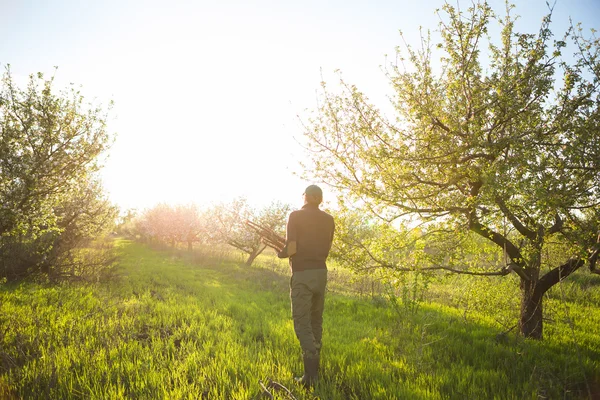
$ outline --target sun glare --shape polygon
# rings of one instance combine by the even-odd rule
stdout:
[[[359,87],[378,106],[385,109],[390,93],[388,84],[380,67],[393,60],[394,48],[400,43],[399,28],[410,43],[418,43],[419,25],[435,29],[438,19],[432,11],[436,7],[376,5],[341,7],[332,4],[244,3],[175,2],[167,7],[158,2],[139,3],[111,0],[94,5],[44,6],[33,11],[15,6],[6,9],[10,21],[41,21],[19,25],[22,41],[31,41],[33,48],[8,44],[5,55],[17,77],[41,70],[50,73],[57,64],[56,83],[63,87],[72,82],[82,86],[88,97],[104,103],[114,100],[109,129],[117,134],[101,176],[111,199],[124,208],[144,208],[160,202],[215,202],[243,195],[256,204],[278,199],[295,203],[297,193],[307,182],[292,173],[301,171],[299,163],[306,156],[299,143],[303,133],[302,122],[317,105],[319,83],[323,79],[334,84],[338,78],[333,71],[339,68],[345,79]],[[534,7],[523,6],[519,11],[526,19],[544,14]],[[71,22],[59,26],[50,22],[53,16]]]

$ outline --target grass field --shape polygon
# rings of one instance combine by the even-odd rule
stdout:
[[[512,333],[500,334],[515,319],[515,282],[476,280],[460,277],[437,278],[428,282],[427,289],[408,281],[402,284],[406,294],[422,293],[422,298],[406,295],[392,302],[375,287],[373,282],[353,281],[351,273],[333,268],[330,272],[330,289],[326,302],[322,359],[322,379],[312,394],[293,384],[293,376],[301,372],[301,354],[293,332],[288,294],[289,274],[285,263],[267,255],[260,257],[254,267],[244,267],[241,262],[151,249],[140,244],[118,240],[120,256],[117,279],[105,283],[48,285],[33,283],[0,286],[0,398],[79,399],[261,399],[259,380],[275,379],[292,390],[297,399],[575,399],[600,398],[600,278],[580,273],[551,292],[546,302],[545,341],[539,342],[522,340]]]

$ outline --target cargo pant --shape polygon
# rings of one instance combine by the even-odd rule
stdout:
[[[322,329],[325,291],[327,280],[327,269],[313,269],[311,270],[298,271],[293,273],[290,282],[290,292],[292,313],[294,324],[294,329],[302,350],[304,356],[312,357],[318,355],[320,352],[322,340]]]

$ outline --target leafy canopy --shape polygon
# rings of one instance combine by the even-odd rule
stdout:
[[[342,204],[361,200],[370,211],[387,221],[406,216],[416,217],[422,221],[442,222],[451,229],[471,230],[506,250],[515,268],[523,278],[540,267],[540,250],[547,237],[558,234],[573,245],[570,255],[583,254],[596,242],[600,195],[600,91],[599,41],[596,37],[585,38],[580,27],[572,26],[560,39],[555,39],[550,27],[552,13],[545,16],[537,34],[515,32],[511,6],[507,5],[506,17],[501,18],[483,1],[463,11],[447,3],[440,17],[440,43],[434,43],[429,34],[423,36],[420,48],[407,45],[398,51],[397,62],[388,68],[387,76],[394,91],[394,119],[387,118],[357,87],[341,80],[341,93],[334,95],[323,82],[323,96],[317,111],[307,126],[306,134],[315,176],[343,192]],[[489,29],[494,22],[500,26],[500,40],[494,40]]]

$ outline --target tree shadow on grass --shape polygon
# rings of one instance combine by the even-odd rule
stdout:
[[[344,326],[351,327],[362,323],[365,328],[352,334],[339,329],[335,336],[342,337],[344,345],[336,347],[337,358],[345,360],[343,364],[334,366],[337,373],[352,368],[352,364],[360,364],[364,354],[380,354],[378,358],[371,357],[379,370],[385,371],[415,390],[426,389],[433,398],[469,399],[506,398],[561,398],[579,399],[598,398],[600,355],[592,349],[575,343],[558,343],[550,338],[545,341],[525,340],[515,334],[502,335],[493,325],[464,320],[458,310],[436,305],[423,305],[415,314],[402,309],[397,310],[389,304],[379,302],[372,308],[364,301],[358,303],[348,297],[336,296],[330,303],[326,312],[340,315]],[[351,347],[357,348],[351,353],[357,355],[344,358],[344,353]]]

